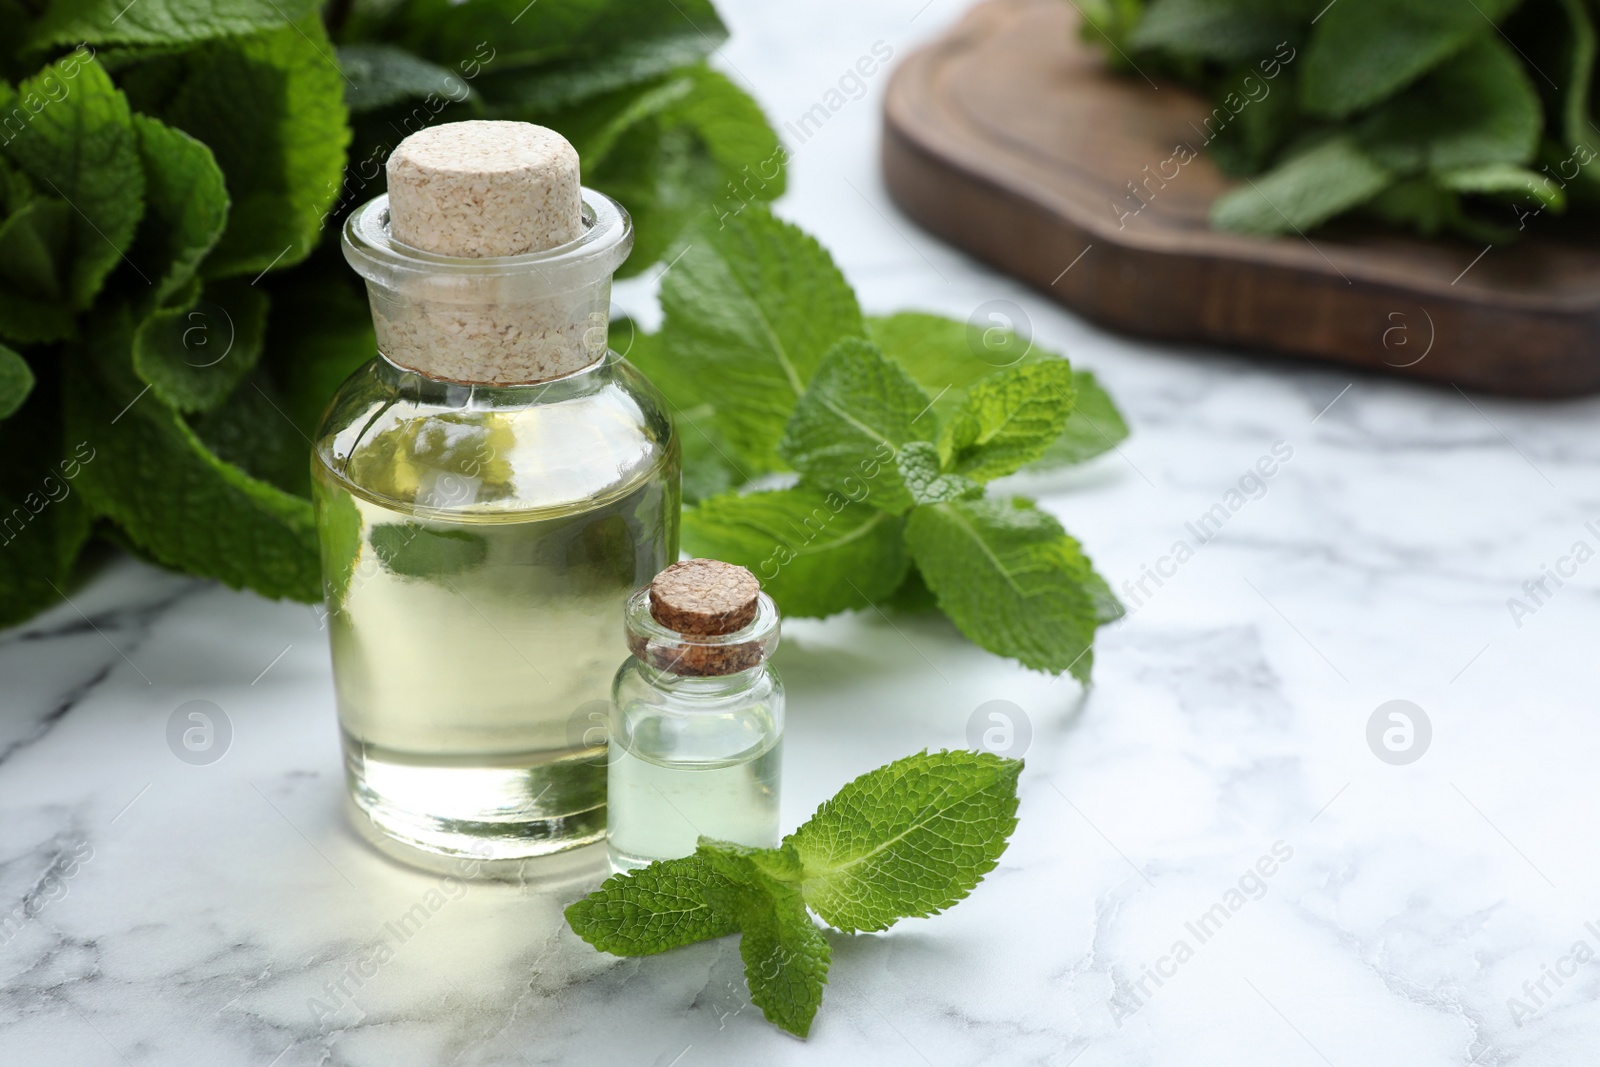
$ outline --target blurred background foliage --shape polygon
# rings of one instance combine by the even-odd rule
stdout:
[[[1600,195],[1600,132],[1594,121],[1597,4],[1592,0],[1085,0],[1084,37],[1102,47],[1111,65],[1186,82],[1208,95],[1213,107],[1193,141],[1227,173],[1252,179],[1212,205],[1212,224],[1219,229],[1256,234],[1295,233],[1347,216],[1428,235],[1455,234],[1477,242],[1508,243],[1537,228],[1572,230],[1572,207],[1589,222]]]

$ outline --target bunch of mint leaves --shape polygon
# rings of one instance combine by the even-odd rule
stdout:
[[[106,539],[173,568],[273,596],[315,601],[322,593],[306,453],[319,416],[339,383],[376,351],[366,297],[337,249],[343,215],[382,191],[385,158],[402,137],[435,122],[472,118],[532,120],[561,131],[578,146],[586,182],[620,199],[637,224],[632,273],[667,257],[661,334],[619,343],[673,401],[686,447],[687,547],[751,566],[788,614],[820,617],[851,608],[941,609],[977,644],[1033,667],[1088,678],[1094,629],[1122,610],[1060,523],[1025,499],[986,499],[982,484],[1014,471],[1079,462],[1114,446],[1128,430],[1094,377],[1002,330],[977,345],[967,325],[920,313],[869,320],[825,251],[762,206],[783,191],[785,153],[756,104],[704,61],[727,34],[708,0],[358,0],[317,8],[302,0],[52,0],[41,7],[0,1],[0,175],[0,441],[12,460],[0,470],[0,625],[21,621],[64,594],[86,543]],[[800,473],[798,485],[752,493],[780,472]]]
[[[384,161],[402,137],[438,122],[483,118],[535,121],[561,131],[578,147],[586,183],[622,200],[636,222],[636,248],[626,270],[645,271],[698,215],[781,194],[786,156],[755,101],[704,62],[728,32],[707,0],[259,0],[0,0],[0,450],[0,626],[24,620],[68,591],[85,545],[109,540],[174,568],[274,596],[313,601],[322,595],[309,494],[308,439],[337,384],[376,352],[366,297],[337,250],[340,226],[348,211],[384,191]]]
[[[1123,609],[1062,524],[1026,497],[986,495],[985,483],[1009,474],[1077,463],[1114,447],[1129,431],[1095,376],[1015,335],[917,312],[869,319],[826,252],[813,239],[756,205],[692,231],[661,282],[662,329],[616,342],[665,394],[675,411],[687,455],[683,541],[687,552],[745,565],[787,615],[819,617],[851,609],[941,610],[973,643],[1035,669],[1089,679],[1095,631]]]
[[[923,752],[871,771],[848,784],[775,849],[756,849],[702,838],[696,853],[610,878],[596,891],[565,909],[571,929],[597,949],[622,956],[652,955],[696,942],[738,933],[750,996],[771,1023],[804,1038],[820,1005],[830,965],[830,944],[807,910],[842,932],[882,931],[902,918],[935,915],[964,898],[996,864],[1016,826],[1018,761],[980,752]]]
[[[1597,6],[1592,0],[1177,0],[1094,0],[1086,5],[1085,38],[1103,45],[1115,65],[1168,74],[1207,91],[1215,107],[1189,147],[1205,147],[1223,170],[1252,180],[1214,202],[1211,223],[1221,230],[1258,234],[1305,232],[1346,214],[1431,235],[1447,232],[1497,244],[1521,236],[1541,215],[1600,200],[1600,133],[1591,116],[1595,69]]]

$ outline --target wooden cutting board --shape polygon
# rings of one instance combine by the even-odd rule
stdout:
[[[895,72],[886,93],[883,163],[887,187],[903,210],[927,229],[1094,320],[1135,334],[1297,354],[1503,394],[1551,398],[1600,390],[1600,230],[1564,221],[1561,233],[1493,247],[1339,224],[1304,235],[1265,239],[1215,232],[1206,223],[1210,203],[1235,185],[1199,151],[1210,103],[1181,85],[1108,71],[1098,52],[1078,39],[1079,16],[1069,0],[985,0],[941,39],[907,58]]]

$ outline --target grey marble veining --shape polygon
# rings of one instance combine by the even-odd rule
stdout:
[[[603,957],[575,939],[559,916],[580,887],[462,883],[394,866],[345,827],[327,650],[315,613],[114,559],[67,603],[0,639],[0,1063],[82,1067],[607,1064],[1201,1065],[1567,1065],[1589,1061],[1600,1034],[1600,862],[1596,862],[1600,561],[1588,562],[1518,618],[1507,605],[1582,540],[1600,550],[1600,401],[1507,402],[1310,365],[1115,338],[929,239],[891,209],[875,173],[879,76],[797,151],[782,211],[830,247],[871,313],[919,307],[963,318],[988,299],[1019,304],[1036,339],[1100,373],[1136,429],[1120,451],[1074,472],[1014,481],[1060,516],[1137,611],[1101,635],[1092,690],[1024,671],[978,651],[940,621],[859,616],[789,625],[778,661],[791,693],[783,824],[790,828],[852,776],[919,748],[964,745],[968,718],[985,700],[1013,700],[1032,721],[1018,830],[997,871],[951,912],[879,935],[834,936],[832,982],[808,1043],[777,1033],[749,1006],[735,945],[718,941],[639,961]],[[724,4],[735,33],[717,63],[751,86],[779,126],[803,113],[876,41],[902,54],[960,13],[954,2]],[[206,767],[183,764],[166,747],[168,715],[193,698],[223,707],[235,731],[226,757]],[[1368,749],[1367,719],[1398,697],[1426,710],[1434,737],[1420,761],[1391,767]],[[1187,529],[1279,441],[1294,451],[1254,498],[1203,542]],[[1161,585],[1136,583],[1183,539],[1194,551]],[[649,320],[650,286],[633,284],[617,300]]]

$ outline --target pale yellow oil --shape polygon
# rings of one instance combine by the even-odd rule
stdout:
[[[352,773],[375,820],[427,847],[462,834],[489,839],[510,834],[517,852],[537,851],[537,838],[561,848],[603,837],[605,796],[604,710],[620,644],[623,605],[629,592],[663,564],[664,546],[649,544],[662,504],[663,486],[651,480],[614,502],[569,514],[526,517],[498,513],[459,521],[425,519],[366,500],[325,470],[317,480],[328,511],[352,510],[360,526],[343,601],[328,616],[342,734]]]
[[[312,464],[338,709],[350,794],[359,816],[386,837],[436,855],[521,860],[604,839],[606,819],[605,721],[611,679],[624,650],[623,611],[627,596],[677,556],[677,445],[639,433],[636,400],[620,387],[588,388],[570,400],[507,411],[454,413],[395,403],[385,394],[344,421]]]

